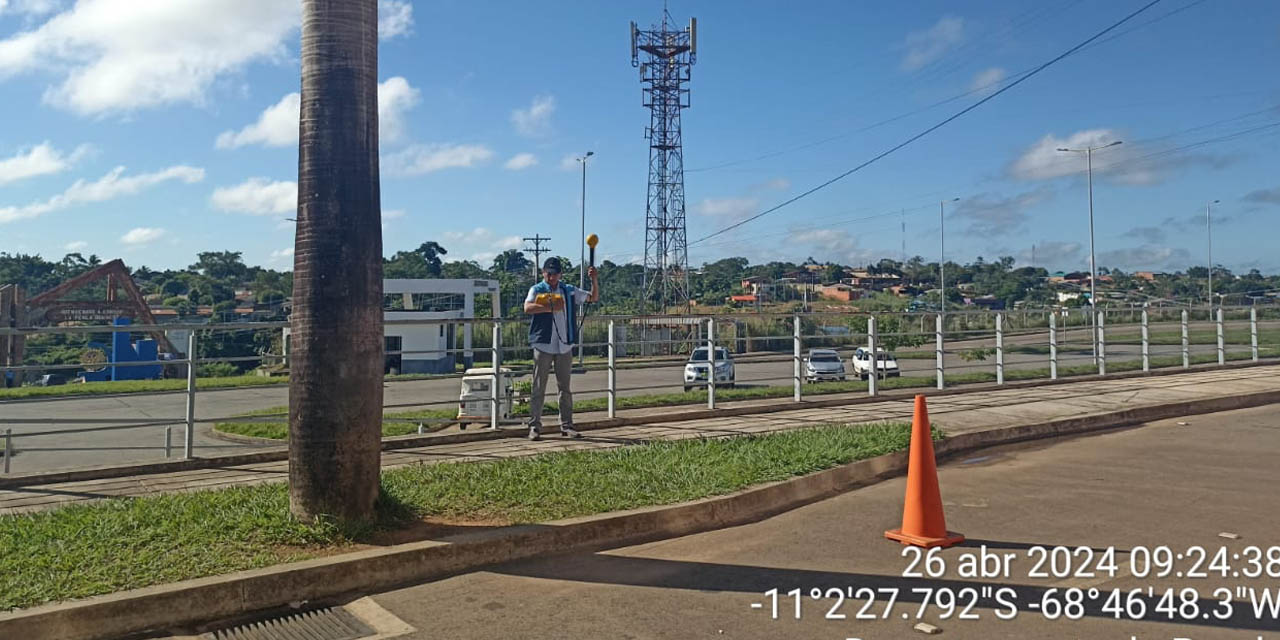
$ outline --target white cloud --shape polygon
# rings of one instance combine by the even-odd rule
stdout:
[[[998,87],[996,86],[1007,77],[1007,73],[1005,69],[997,67],[993,67],[982,71],[975,75],[970,86],[970,91],[994,92]]]
[[[514,109],[511,114],[511,120],[517,132],[521,135],[531,137],[537,137],[545,135],[550,132],[550,119],[555,109],[555,100],[552,95],[535,96],[529,108],[523,109]]]
[[[31,17],[41,16],[60,9],[62,4],[62,0],[0,0],[0,16],[6,13],[24,15]]]
[[[384,156],[382,160],[384,169],[389,175],[408,176],[419,175],[449,168],[470,168],[486,162],[493,157],[494,152],[483,145],[467,144],[416,144],[395,153]]]
[[[379,133],[381,142],[395,142],[401,138],[406,128],[405,117],[406,112],[419,103],[420,91],[410,85],[404,77],[396,76],[379,83],[378,88]]]
[[[69,252],[77,252],[82,250],[88,247],[88,243],[85,241],[72,241],[64,245],[64,249]]]
[[[1009,172],[1012,177],[1023,180],[1042,180],[1077,174],[1083,171],[1085,167],[1084,159],[1078,154],[1056,151],[1060,148],[1076,149],[1101,146],[1117,140],[1118,136],[1111,129],[1093,129],[1076,132],[1064,139],[1048,134],[1025,150],[1009,167]],[[1095,158],[1095,173],[1099,172],[1100,158]],[[1120,149],[1112,148],[1103,153],[1116,152]]]
[[[502,236],[485,227],[478,227],[469,231],[462,232],[456,231],[447,231],[442,234],[445,247],[453,255],[467,255],[473,260],[486,265],[497,255],[508,249],[517,249],[521,247],[523,241],[521,236],[515,235]]]
[[[403,0],[378,0],[378,35],[380,40],[387,40],[410,33],[413,25],[412,5],[408,2]]]
[[[288,247],[286,248],[272,251],[269,257],[269,262],[274,263],[291,262],[294,255],[294,247]]]
[[[285,60],[287,42],[295,38],[300,18],[300,4],[294,0],[197,0],[150,2],[131,0],[81,0],[35,28],[0,40],[0,79],[20,73],[43,71],[61,76],[61,82],[46,89],[45,102],[86,115],[121,112],[176,103],[204,103],[208,89],[216,79],[241,70],[251,62],[262,59]]]
[[[122,243],[130,245],[139,246],[149,244],[159,239],[165,235],[166,231],[161,228],[139,227],[131,230],[124,234],[120,239]]]
[[[724,198],[705,198],[696,204],[694,208],[695,213],[707,216],[738,219],[757,212],[759,208],[759,199],[754,197],[726,197]]]
[[[579,165],[579,160],[580,156],[572,153],[563,156],[559,163],[559,168],[562,170],[577,170]]]
[[[821,262],[835,262],[848,265],[866,264],[874,260],[876,252],[860,248],[856,239],[845,230],[835,229],[810,229],[790,232],[782,245],[790,256],[782,259],[796,260],[796,255],[807,256],[811,255]]]
[[[907,52],[901,64],[902,69],[906,71],[914,71],[940,58],[949,51],[959,45],[964,39],[964,19],[949,16],[942,18],[928,29],[912,32],[907,35],[904,44]]]
[[[271,147],[297,145],[299,134],[300,93],[296,92],[285,95],[277,104],[269,107],[260,114],[258,120],[238,131],[225,131],[216,138],[215,147],[220,149],[235,148],[251,144],[260,144]]]
[[[234,148],[254,144],[272,147],[296,146],[299,137],[300,93],[294,92],[285,96],[277,103],[264,110],[256,122],[236,131],[225,131],[216,138],[215,147],[221,149]],[[404,77],[396,76],[378,84],[378,102],[380,142],[394,142],[402,136],[406,127],[406,112],[419,102],[420,91],[412,87]]]
[[[401,209],[394,209],[390,210],[383,210],[380,217],[384,220],[403,218],[406,214],[405,210]]]
[[[1052,197],[1054,192],[1047,187],[1041,187],[1030,191],[1007,197],[990,193],[979,194],[962,200],[951,215],[956,218],[968,220],[970,224],[966,230],[968,234],[989,237],[1013,233],[1021,229],[1029,219],[1028,210]]]
[[[504,165],[504,168],[511,170],[522,170],[534,166],[538,163],[537,157],[531,153],[520,153],[510,158]]]
[[[1185,249],[1147,244],[1142,246],[1102,251],[1098,253],[1098,264],[1112,268],[1118,268],[1125,271],[1142,270],[1182,270],[1192,263],[1191,254]]]
[[[88,154],[93,149],[88,145],[81,145],[69,154],[58,151],[47,141],[7,158],[0,159],[0,185],[38,176],[59,173],[67,169]]]
[[[215,208],[230,212],[246,213],[254,215],[279,215],[297,211],[297,183],[290,181],[271,181],[266,178],[254,177],[234,186],[216,188],[211,196],[210,202]]]
[[[774,178],[758,185],[759,188],[767,190],[785,190],[790,188],[791,182],[785,178]]]
[[[1163,241],[1166,233],[1164,228],[1155,226],[1137,226],[1122,234],[1123,237],[1129,237],[1141,240],[1149,244],[1159,243]]]
[[[167,181],[176,180],[190,184],[204,180],[204,169],[179,165],[151,173],[124,176],[125,167],[121,166],[115,168],[96,181],[78,180],[63,192],[44,201],[21,206],[0,207],[0,224],[35,217],[81,204],[107,201],[122,196],[135,194],[143,190]]]

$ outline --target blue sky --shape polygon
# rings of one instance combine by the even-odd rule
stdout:
[[[901,255],[904,219],[907,254],[938,259],[938,200],[959,197],[946,211],[948,259],[1007,256],[1054,269],[1087,266],[1088,237],[1084,158],[1054,151],[1055,147],[1125,141],[1095,155],[1094,189],[1099,263],[1126,269],[1182,269],[1205,262],[1204,206],[1215,198],[1214,258],[1233,270],[1280,271],[1280,252],[1274,250],[1280,199],[1280,4],[1269,0],[1165,0],[1115,32],[1121,35],[1074,55],[903,150],[769,216],[703,242],[692,242],[852,168],[1006,84],[1144,4],[1136,0],[1046,0],[1042,2],[671,1],[676,22],[699,18],[699,52],[683,126],[691,264],[737,254],[760,260],[813,258],[854,264]],[[39,253],[55,260],[71,249],[156,268],[186,266],[201,250],[239,250],[250,264],[289,268],[296,175],[298,0],[0,0],[0,251]],[[587,227],[601,236],[600,255],[618,262],[642,257],[648,121],[636,70],[630,66],[627,24],[659,19],[661,2],[383,1],[380,59],[385,250],[388,254],[436,239],[452,258],[483,261],[537,233],[551,237],[554,252],[576,257],[580,176],[574,157],[589,149]]]

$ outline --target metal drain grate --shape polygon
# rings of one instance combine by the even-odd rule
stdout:
[[[288,616],[246,624],[201,635],[201,640],[355,640],[375,635],[375,631],[343,608],[328,608],[293,614]]]

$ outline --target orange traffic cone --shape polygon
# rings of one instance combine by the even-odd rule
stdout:
[[[941,498],[926,402],[924,395],[916,395],[915,400],[902,528],[884,532],[887,538],[898,541],[905,545],[913,545],[926,548],[951,546],[964,541],[963,535],[947,531]]]

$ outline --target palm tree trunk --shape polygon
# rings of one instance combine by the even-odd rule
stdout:
[[[323,515],[350,522],[371,517],[379,489],[380,448],[384,355],[377,96],[377,0],[302,0],[302,70],[297,221],[291,341],[289,468],[291,512],[308,523]]]

